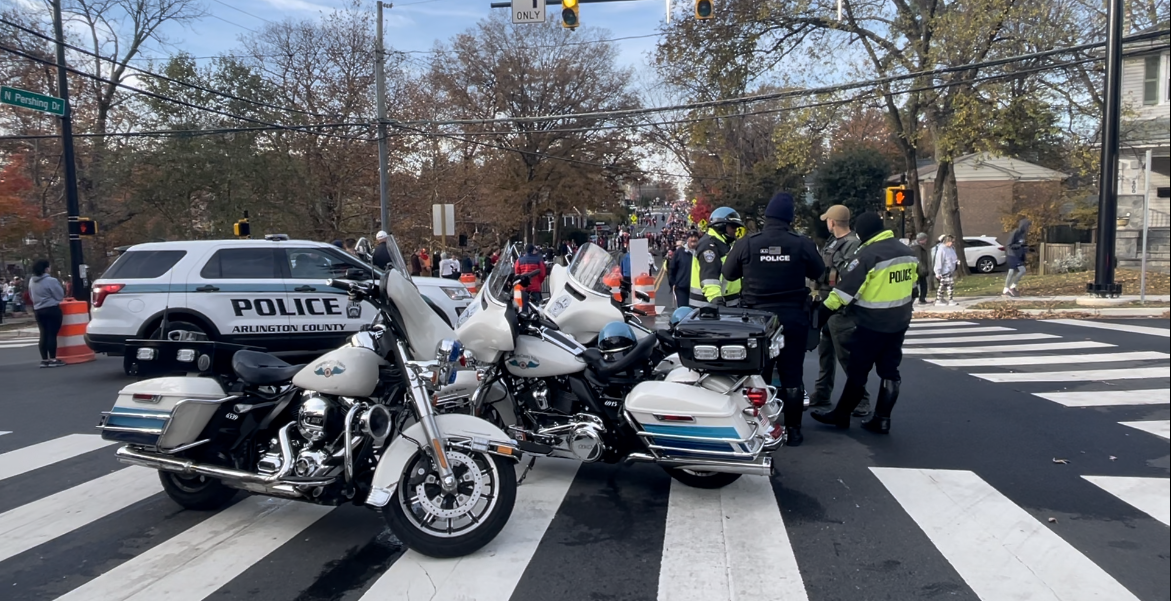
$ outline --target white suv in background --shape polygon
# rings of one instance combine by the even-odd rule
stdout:
[[[994,237],[986,236],[963,237],[967,265],[971,271],[979,273],[990,273],[996,270],[1007,262],[1007,256],[1005,246]]]
[[[271,351],[313,351],[337,348],[351,334],[372,321],[376,313],[372,304],[351,302],[343,292],[325,285],[328,278],[344,278],[357,269],[367,278],[381,275],[369,265],[330,244],[271,236],[263,240],[222,240],[146,243],[129,247],[92,286],[92,316],[85,337],[92,351],[121,356],[127,339],[159,337],[165,314],[168,331],[185,330],[202,332],[213,340],[258,346]],[[465,287],[456,280],[416,277],[412,279],[433,309],[452,326],[472,299]]]

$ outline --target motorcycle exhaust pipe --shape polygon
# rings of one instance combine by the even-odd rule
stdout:
[[[646,453],[635,452],[628,455],[626,462],[635,462],[656,463],[662,466],[725,473],[735,473],[769,477],[772,472],[771,457],[763,456],[758,462],[748,463],[688,458],[656,457]]]
[[[235,482],[267,486],[276,484],[286,477],[293,467],[293,456],[288,431],[294,424],[290,423],[280,430],[278,438],[282,457],[282,465],[277,473],[267,476],[235,469],[181,459],[134,449],[128,446],[123,446],[116,451],[116,458],[123,463],[151,468],[156,470],[173,472],[188,475],[199,475],[220,479],[226,483]]]

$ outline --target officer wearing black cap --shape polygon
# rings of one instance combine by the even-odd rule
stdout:
[[[848,343],[851,355],[847,368],[847,381],[836,406],[830,411],[815,411],[811,413],[813,420],[845,429],[849,427],[851,413],[861,400],[871,368],[875,366],[881,382],[873,414],[861,427],[883,435],[889,432],[891,411],[897,400],[901,380],[898,368],[901,362],[903,341],[912,316],[915,283],[918,278],[918,262],[912,249],[899,242],[890,230],[884,229],[881,218],[872,212],[857,217],[855,227],[862,244],[855,256],[848,264],[837,285],[823,305],[826,310],[847,310],[857,323]]]
[[[779,192],[771,199],[765,211],[766,223],[763,230],[736,242],[723,265],[722,276],[730,282],[741,280],[741,302],[744,307],[774,312],[783,326],[784,347],[775,363],[779,374],[788,446],[797,446],[802,443],[801,421],[804,408],[802,374],[803,358],[810,329],[809,314],[810,292],[806,285],[806,279],[816,280],[822,275],[825,265],[813,241],[792,231],[791,226],[794,216],[794,199],[789,193]],[[765,372],[766,380],[771,381],[772,367],[770,363]]]

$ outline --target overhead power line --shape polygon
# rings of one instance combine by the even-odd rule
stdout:
[[[235,133],[246,133],[281,130],[286,128],[279,126],[260,126],[256,127],[222,128],[175,130],[163,130],[73,134],[74,138],[92,138],[109,137],[130,138],[143,137],[147,138],[158,137],[198,137],[212,135],[221,135]],[[0,141],[30,140],[39,139],[57,139],[61,136],[57,134],[44,134],[42,135],[22,135],[0,136]],[[368,123],[330,123],[326,124],[313,125],[317,128],[333,128],[363,126],[368,126]]]

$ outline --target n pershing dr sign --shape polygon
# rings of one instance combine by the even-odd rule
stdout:
[[[4,86],[0,88],[0,103],[12,105],[48,113],[58,116],[65,116],[65,104],[62,99],[15,88]]]

